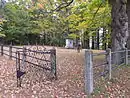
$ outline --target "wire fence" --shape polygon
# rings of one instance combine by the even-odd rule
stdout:
[[[116,51],[112,52],[111,49],[107,49],[106,51],[98,53],[94,53],[90,50],[86,50],[85,53],[85,89],[87,93],[91,94],[93,91],[96,85],[96,81],[100,80],[102,77],[106,78],[110,80],[112,79],[112,72],[113,72],[122,65],[127,65],[129,64],[129,60],[130,56],[129,54],[130,50],[125,49],[120,51]]]

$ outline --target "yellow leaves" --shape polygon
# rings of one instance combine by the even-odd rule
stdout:
[[[75,39],[80,36],[78,35],[73,33],[68,35],[69,37],[70,38]]]
[[[101,11],[101,13],[105,11],[106,8],[104,7],[99,9],[98,11],[98,8],[97,7],[92,9],[94,10],[92,11],[97,11],[97,9],[99,14]]]
[[[0,37],[6,37],[5,34],[0,33]]]
[[[71,21],[78,21],[82,19],[77,15],[73,14],[71,15],[67,18],[67,19]]]
[[[31,9],[40,9],[38,8],[42,9],[46,7],[45,6],[48,4],[47,0],[37,0],[36,2],[32,1],[32,5]]]
[[[68,17],[67,16],[67,20],[69,20],[70,24],[69,23],[70,28],[75,29],[75,30],[79,28],[77,27],[79,22],[82,20],[80,16],[78,15],[73,14],[71,15]]]
[[[38,8],[44,8],[44,5],[43,5],[39,3],[37,4]]]
[[[41,9],[45,8],[45,6],[49,3],[45,0],[38,0],[37,3],[37,7]]]
[[[78,26],[78,28],[79,30],[87,28],[88,23],[85,21],[81,22],[80,22]]]
[[[70,25],[70,28],[76,29],[74,30],[79,30],[84,29],[88,27],[88,21],[86,19],[87,16],[82,18],[80,14],[78,15],[73,14],[69,16],[68,19],[70,23],[69,27]]]
[[[76,0],[76,2],[82,3],[88,1],[86,0]]]
[[[3,23],[1,19],[0,20],[0,24],[2,24]]]
[[[0,18],[0,25],[4,23],[2,22],[4,22],[8,21],[2,18]]]
[[[72,10],[73,14],[68,17],[70,24],[71,22],[70,28],[77,29],[75,30],[80,30],[90,28],[97,28],[103,26],[107,26],[110,21],[110,17],[109,12],[110,14],[110,9],[107,3],[106,4],[102,2],[99,0],[95,0],[95,1],[84,3],[84,4],[82,3],[76,6],[74,6],[74,8]],[[78,0],[81,1],[83,0]]]

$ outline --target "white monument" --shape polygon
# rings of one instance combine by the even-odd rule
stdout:
[[[74,44],[73,46],[74,42],[72,39],[66,39],[66,44],[65,48],[74,48]]]

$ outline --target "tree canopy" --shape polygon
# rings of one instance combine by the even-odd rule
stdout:
[[[53,43],[61,44],[65,44],[65,38],[72,38],[76,39],[78,37],[82,37],[87,32],[86,38],[90,37],[91,36],[95,36],[95,33],[101,28],[103,28],[107,30],[110,30],[111,17],[110,13],[111,9],[107,1],[97,0],[74,0],[76,1],[70,0],[63,0],[62,2],[59,0],[31,0],[33,1],[27,0],[19,0],[15,1],[11,0],[7,2],[1,10],[2,14],[0,15],[4,18],[0,18],[5,20],[0,25],[1,29],[1,34],[5,34],[5,39],[7,43],[11,41],[15,43],[22,43],[24,44],[29,42],[34,37],[35,39],[34,44],[40,37],[40,41],[45,44],[55,44]],[[111,36],[107,35],[105,36],[109,37]]]

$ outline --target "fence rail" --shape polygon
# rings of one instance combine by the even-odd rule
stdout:
[[[125,50],[116,51],[112,52],[111,49],[108,49],[104,52],[98,53],[94,53],[90,50],[85,50],[85,89],[86,93],[90,94],[93,93],[94,87],[94,81],[96,80],[96,76],[98,78],[100,78],[100,76],[106,76],[107,74],[108,78],[108,79],[112,79],[112,71],[117,68],[119,67],[117,66],[124,64],[128,65],[129,61],[128,62],[130,55],[128,55],[128,52],[130,52],[130,50],[124,49]],[[104,61],[101,62],[103,63],[98,64],[94,64],[94,57],[96,57],[97,56],[104,56]],[[117,60],[118,61],[114,60],[117,55],[119,59]]]

